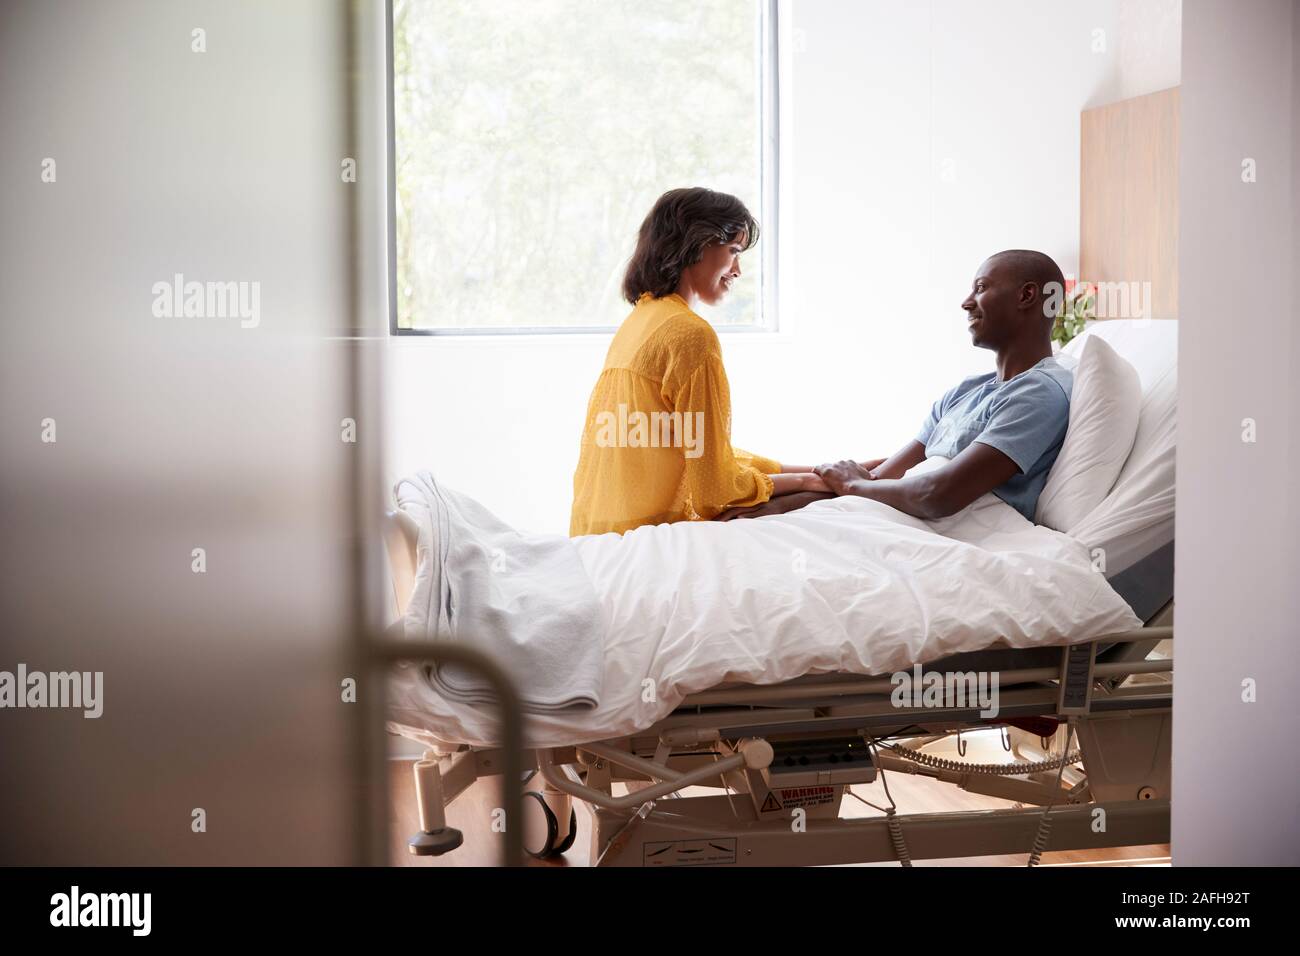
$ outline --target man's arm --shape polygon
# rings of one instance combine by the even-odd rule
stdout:
[[[941,467],[920,475],[898,478],[876,478],[857,462],[846,461],[818,466],[815,471],[831,489],[842,495],[856,495],[874,499],[915,517],[928,520],[946,517],[956,513],[1020,472],[1019,467],[1008,455],[975,439],[953,459]],[[875,472],[879,475],[890,461]]]

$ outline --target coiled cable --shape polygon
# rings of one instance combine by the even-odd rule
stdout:
[[[912,862],[900,823],[896,817],[896,805],[889,790],[884,768],[880,765],[876,751],[879,742],[868,737],[868,751],[882,783],[886,797],[889,802],[888,808],[884,808],[887,829],[889,833],[890,840],[901,867],[912,868]]]
[[[1065,766],[1077,763],[1083,758],[1080,750],[1069,751],[1075,735],[1075,720],[1072,716],[1069,720],[1066,742],[1061,755],[1038,761],[1001,764],[980,764],[942,758],[897,744],[887,744],[867,738],[870,744],[884,747],[920,765],[947,771],[999,776],[1009,776],[1058,771],[1053,795],[1059,792]],[[1051,829],[1050,812],[1055,803],[1055,795],[1044,809],[1031,849],[1027,866],[1038,866],[1049,841]],[[885,811],[892,841],[902,861],[907,851],[897,823],[893,818],[892,798],[891,807]],[[875,754],[872,748],[871,753],[875,763]],[[903,866],[911,866],[909,859]],[[883,778],[883,768],[878,768]]]
[[[1044,809],[1027,864],[1030,869],[1040,864],[1041,857],[1046,848],[1050,834],[1051,826],[1050,814],[1055,802],[1055,796],[1059,793],[1064,766],[1063,762],[1058,772],[1056,785],[1053,790],[1053,798]],[[1075,718],[1070,716],[1064,750],[1068,751],[1075,735]]]
[[[900,824],[896,818],[896,810],[893,806],[886,810],[886,823],[889,833],[891,842],[902,867],[911,868],[912,863]]]
[[[1081,751],[1076,751],[1040,761],[1002,764],[983,764],[952,760],[939,757],[899,745],[880,744],[882,746],[922,765],[948,771],[988,775],[1019,775],[1051,771],[1061,769],[1065,766],[1079,762],[1082,758]]]

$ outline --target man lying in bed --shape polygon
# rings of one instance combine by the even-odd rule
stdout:
[[[966,378],[936,401],[916,438],[890,458],[859,462],[847,460],[812,468],[835,493],[809,492],[781,496],[761,505],[724,511],[719,520],[785,513],[834,495],[856,495],[872,498],[918,518],[931,519],[952,515],[991,491],[1032,522],[1038,497],[1062,446],[1068,423],[1072,374],[1053,359],[1050,333],[1065,280],[1052,258],[1035,251],[1011,250],[993,255],[980,266],[963,307],[974,346],[995,350],[997,372]],[[934,455],[951,459],[946,465],[918,476],[902,477],[911,467]]]

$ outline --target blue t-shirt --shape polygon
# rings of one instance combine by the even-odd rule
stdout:
[[[1061,448],[1067,430],[1073,375],[1050,356],[1005,382],[998,382],[996,372],[968,377],[937,400],[916,439],[925,445],[925,455],[954,458],[974,440],[995,447],[1014,461],[1021,472],[993,490],[996,495],[1033,522],[1037,500]]]

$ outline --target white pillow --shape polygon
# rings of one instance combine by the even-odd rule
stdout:
[[[1073,364],[1073,384],[1066,437],[1036,505],[1035,522],[1068,534],[1103,501],[1114,485],[1132,449],[1138,426],[1142,395],[1140,379],[1135,369],[1098,335],[1090,335],[1079,347],[1081,354],[1071,349],[1056,358],[1068,368],[1076,355],[1078,364]]]

